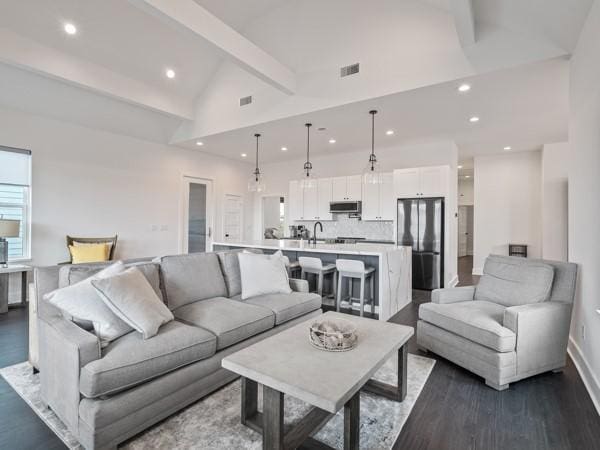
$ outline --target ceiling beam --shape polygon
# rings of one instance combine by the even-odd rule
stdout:
[[[455,25],[461,46],[466,47],[475,44],[476,39],[475,32],[475,21],[472,0],[451,0],[450,4],[452,13],[453,13]]]
[[[166,22],[184,29],[212,44],[216,48],[225,56],[244,69],[286,94],[294,94],[296,90],[296,76],[291,70],[198,4],[192,0],[130,0],[130,2]]]
[[[79,87],[176,118],[190,120],[194,117],[193,112],[193,103],[175,99],[154,87],[112,71],[102,66],[70,55],[23,37],[4,28],[0,28],[0,62],[25,69]]]

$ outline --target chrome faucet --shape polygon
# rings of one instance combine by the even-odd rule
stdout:
[[[320,232],[323,232],[323,227],[321,222],[319,221],[318,221],[314,223],[313,232],[313,236],[311,239],[313,240],[315,247],[317,243],[317,234],[316,229],[318,224],[320,228]],[[309,240],[309,245],[310,243],[310,238]]]

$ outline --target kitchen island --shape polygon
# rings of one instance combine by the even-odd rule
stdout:
[[[306,241],[286,239],[282,240],[265,240],[234,242],[213,242],[213,251],[244,248],[251,248],[260,249],[267,253],[273,253],[280,250],[294,262],[301,256],[311,256],[320,258],[324,263],[335,263],[335,259],[355,259],[363,261],[366,265],[374,268],[375,313],[379,319],[385,321],[395,314],[412,300],[412,262],[411,247],[398,246],[391,244],[375,244],[367,243],[345,244],[328,244],[322,243],[310,244]],[[369,312],[367,299],[365,305],[365,310]],[[357,293],[359,289],[355,287],[352,292]]]

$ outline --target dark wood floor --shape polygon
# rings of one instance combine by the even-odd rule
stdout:
[[[425,355],[436,359],[437,363],[395,445],[395,449],[415,450],[474,449],[494,450],[577,449],[600,449],[600,419],[573,364],[569,361],[566,370],[560,374],[545,374],[512,384],[507,391],[499,392],[487,387],[480,378],[453,364],[429,353]],[[0,376],[0,449],[52,449],[65,448],[63,444],[20,398]],[[0,316],[0,368],[23,361],[27,358],[27,312],[21,308]],[[393,322],[415,326],[419,304],[429,300],[429,292],[415,291],[412,303],[392,318]],[[420,355],[413,338],[409,343],[409,352]]]

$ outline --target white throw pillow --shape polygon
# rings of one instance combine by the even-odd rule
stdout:
[[[61,288],[44,295],[44,299],[59,309],[66,315],[72,317],[74,321],[88,321],[93,323],[94,332],[100,340],[103,347],[113,340],[133,330],[130,326],[114,314],[104,303],[91,283],[91,279],[101,279],[115,275],[125,270],[123,263],[118,261],[91,277],[69,286]]]
[[[279,293],[288,294],[292,292],[289,283],[288,275],[286,270],[284,261],[282,257],[282,253],[279,251],[272,255],[265,255],[249,253],[238,253],[240,268],[242,291],[241,298],[244,299],[260,295]]]
[[[161,325],[174,320],[173,314],[160,299],[142,272],[134,266],[122,272],[107,278],[91,280],[92,284],[106,305],[121,319],[143,335],[143,339],[148,339],[156,335]]]

